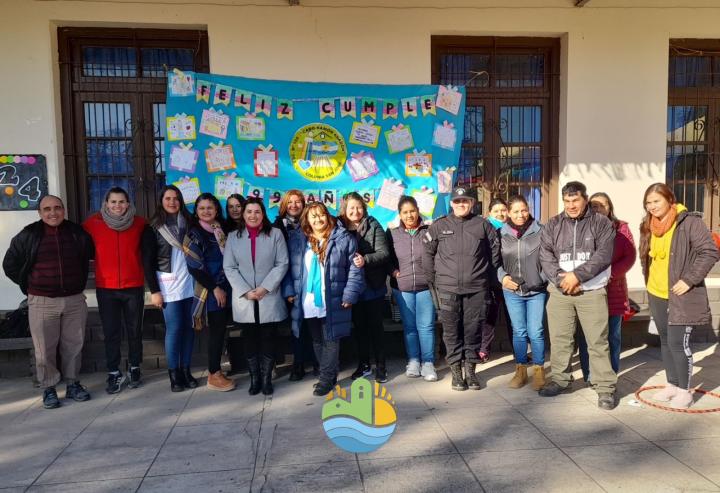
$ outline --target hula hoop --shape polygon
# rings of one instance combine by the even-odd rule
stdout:
[[[704,409],[691,409],[675,408],[655,403],[642,398],[640,394],[646,391],[656,389],[663,389],[665,386],[647,386],[639,389],[634,393],[637,400],[648,406],[667,411],[691,414],[700,414],[705,413],[720,412],[720,407]],[[720,394],[714,392],[702,390],[698,388],[694,390],[694,392],[714,397],[720,399]]]

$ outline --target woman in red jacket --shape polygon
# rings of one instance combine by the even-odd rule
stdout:
[[[606,193],[599,192],[592,195],[589,200],[592,208],[597,212],[606,216],[612,221],[616,231],[611,268],[611,276],[607,286],[607,293],[609,316],[609,328],[608,337],[611,365],[616,374],[619,372],[621,345],[621,328],[623,317],[629,306],[626,274],[634,264],[636,260],[636,249],[632,233],[627,223],[616,218],[612,202]],[[583,377],[586,382],[590,381],[589,365],[587,347],[582,331],[578,331],[578,341],[580,360]]]
[[[141,241],[151,241],[152,236],[144,219],[135,215],[135,208],[130,202],[128,193],[120,187],[113,187],[106,193],[101,210],[90,217],[83,223],[83,227],[91,236],[95,245],[95,266],[96,292],[100,317],[103,326],[108,374],[106,392],[112,394],[120,392],[127,378],[120,372],[121,350],[121,333],[125,331],[128,341],[129,378],[128,387],[137,388],[141,382],[140,364],[142,360],[142,327],[144,303],[144,277],[142,254]]]

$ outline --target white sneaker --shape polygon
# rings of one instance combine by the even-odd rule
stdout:
[[[433,382],[438,380],[436,371],[432,362],[426,362],[422,364],[421,375],[425,381]]]
[[[421,376],[420,362],[413,359],[408,361],[408,363],[406,366],[406,371],[405,373],[408,378],[416,378]]]

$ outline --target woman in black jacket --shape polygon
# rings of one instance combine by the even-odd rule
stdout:
[[[357,192],[345,194],[339,217],[346,229],[356,234],[358,243],[358,251],[354,259],[355,266],[359,268],[364,267],[365,279],[365,289],[358,303],[352,308],[353,332],[358,346],[359,364],[352,376],[352,380],[372,374],[370,363],[371,345],[374,352],[376,365],[375,380],[382,383],[387,381],[387,374],[383,338],[384,334],[383,317],[383,303],[387,290],[386,281],[388,263],[390,259],[390,251],[385,234],[380,224],[375,218],[368,216],[366,203]]]

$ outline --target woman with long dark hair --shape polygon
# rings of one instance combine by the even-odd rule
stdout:
[[[243,212],[243,220],[238,230],[230,234],[226,245],[223,263],[224,270],[233,291],[232,305],[233,319],[243,331],[245,350],[251,381],[249,391],[250,395],[257,395],[262,390],[263,395],[270,395],[274,391],[271,380],[276,342],[277,324],[287,318],[287,310],[280,287],[288,268],[288,251],[286,243],[280,230],[272,226],[267,216],[262,199],[252,197],[247,200]]]
[[[655,400],[666,402],[677,408],[687,408],[692,405],[693,397],[690,382],[692,374],[692,354],[689,343],[692,327],[711,323],[711,316],[704,279],[720,257],[711,235],[701,216],[687,211],[686,207],[677,202],[671,189],[663,183],[655,183],[646,190],[643,199],[643,206],[646,212],[640,228],[640,257],[647,288],[651,312],[660,336],[662,357],[667,379],[666,387],[654,395]]]
[[[225,224],[219,200],[211,193],[203,193],[196,199],[193,216],[194,222],[188,234],[190,240],[186,258],[188,270],[195,280],[195,294],[192,307],[193,325],[196,330],[208,329],[208,374],[207,387],[212,390],[229,391],[235,388],[234,382],[226,377],[221,370],[221,361],[224,344],[228,312],[226,308],[231,289],[223,269],[223,256],[226,240]]]
[[[178,392],[188,388],[196,388],[198,383],[191,373],[191,362],[194,340],[192,309],[194,289],[194,280],[188,271],[185,254],[190,241],[186,234],[193,221],[184,203],[180,190],[173,185],[166,185],[161,189],[156,211],[150,222],[153,234],[153,241],[149,242],[145,267],[151,294],[151,304],[162,309],[166,328],[165,337],[165,348],[168,370],[172,392]]]

